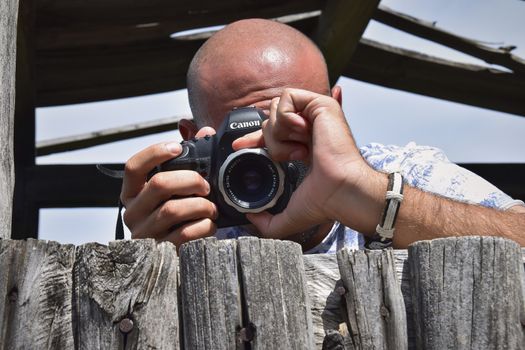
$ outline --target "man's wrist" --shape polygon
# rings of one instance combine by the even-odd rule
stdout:
[[[335,204],[334,212],[338,214],[334,219],[353,229],[366,235],[373,235],[383,212],[385,200],[385,195],[388,185],[388,175],[377,171],[373,169],[367,165],[361,170],[361,174],[356,181],[346,183],[343,190],[338,194],[339,198]]]

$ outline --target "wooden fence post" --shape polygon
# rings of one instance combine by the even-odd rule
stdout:
[[[74,298],[74,319],[73,324],[76,348],[81,349],[179,349],[179,341],[177,277],[177,259],[175,246],[170,243],[157,244],[154,240],[112,241],[108,246],[92,243],[78,247],[74,272],[75,293]]]
[[[242,297],[239,282],[237,256],[237,242],[233,240],[220,241],[213,238],[209,238],[184,244],[180,250],[181,307],[184,322],[183,327],[185,349],[228,349],[243,348],[243,344],[237,336],[242,324],[241,306],[240,302]]]
[[[78,247],[31,239],[27,241],[0,240],[0,350],[11,349],[179,349],[179,340],[177,286],[177,261],[175,247],[169,243],[156,244],[153,240],[123,241],[111,242],[108,246],[92,243]]]
[[[72,306],[72,292],[73,278],[72,273],[76,248],[72,245],[61,245],[55,242],[32,240],[26,241],[0,240],[0,349],[73,349]]]
[[[297,244],[289,241],[263,240],[255,238],[242,238],[238,240],[218,241],[212,238],[182,245],[180,255],[181,286],[183,309],[185,347],[193,349],[213,348],[219,349],[313,349],[313,332],[301,247]]]
[[[406,313],[402,294],[396,275],[395,264],[392,250],[375,251],[342,249],[337,254],[339,268],[346,292],[345,296],[348,319],[348,326],[354,349],[394,349],[398,350],[407,349],[408,345],[407,340]]]
[[[0,239],[10,238],[11,234],[11,230],[14,184],[14,150],[13,150],[15,91],[16,44],[17,36],[18,0],[2,0],[0,3],[0,165]]]
[[[525,349],[523,326],[525,321],[525,311],[523,281],[524,275],[521,249],[515,242],[501,238],[487,237],[462,237],[417,242],[409,248],[409,258],[417,349]]]

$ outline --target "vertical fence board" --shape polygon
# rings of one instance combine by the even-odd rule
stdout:
[[[214,237],[203,240],[199,240],[185,244],[181,247],[180,256],[181,294],[185,348],[190,349],[229,349],[242,348],[242,344],[236,339],[242,323],[241,312],[241,294],[238,277],[237,254],[237,242],[233,240],[218,241]]]
[[[306,289],[306,281],[301,247],[297,244],[289,241],[263,240],[252,238],[242,238],[238,240],[239,257],[244,295],[246,318],[245,323],[250,323],[254,325],[256,331],[252,343],[252,349],[313,349],[313,329],[309,301]]]
[[[462,238],[450,238],[419,242],[409,247],[409,261],[412,278],[412,297],[414,305],[414,320],[418,348],[433,349],[521,349],[525,347],[522,321],[525,317],[523,282],[523,266],[520,248],[515,242],[499,238],[489,237],[464,237]]]
[[[75,248],[71,245],[61,245],[55,242],[31,240],[27,242],[6,240],[0,240],[0,349],[73,349],[73,334],[71,314],[72,276]]]
[[[349,331],[356,349],[407,349],[406,317],[403,297],[396,275],[393,254],[391,250],[377,251],[355,251],[343,248],[337,255],[340,272],[346,291],[345,297],[348,316]]]
[[[15,91],[15,75],[17,26],[18,8],[18,0],[2,0],[0,3],[0,165],[0,239],[5,239],[10,238],[11,232],[12,213],[14,188],[14,150],[13,150]]]
[[[340,275],[335,254],[314,254],[303,256],[308,291],[311,307],[315,346],[318,349],[322,348],[326,335],[332,331],[340,332],[340,327],[345,327],[346,315],[342,301],[342,296],[339,291],[338,287],[343,287],[340,279]]]
[[[78,247],[75,268],[74,323],[76,346],[80,349],[121,349],[125,348],[148,349],[179,349],[179,341],[177,283],[177,263],[175,246],[170,243],[157,244],[152,240],[110,242],[109,246],[92,243]],[[122,331],[127,319],[133,322],[132,331],[126,334]]]

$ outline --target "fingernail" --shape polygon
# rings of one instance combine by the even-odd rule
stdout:
[[[177,142],[171,142],[166,144],[166,147],[168,151],[174,154],[178,154],[177,155],[182,151],[182,146]]]

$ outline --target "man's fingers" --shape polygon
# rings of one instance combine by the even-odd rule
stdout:
[[[216,133],[215,129],[214,129],[211,127],[206,126],[202,128],[196,133],[195,137],[200,138],[209,135],[215,135]]]
[[[249,148],[264,147],[265,145],[263,137],[262,130],[258,130],[251,133],[245,135],[235,140],[232,144],[233,149],[236,151],[245,148]]]
[[[124,204],[131,198],[135,197],[142,189],[146,181],[148,175],[150,171],[163,162],[180,155],[182,148],[178,142],[164,142],[148,147],[136,154],[126,162],[125,169],[125,173],[120,197]]]
[[[215,205],[210,201],[201,197],[189,197],[180,199],[173,199],[164,203],[158,208],[145,220],[139,222],[133,233],[133,238],[146,238],[144,237],[161,238],[170,232],[172,227],[181,223],[193,221],[204,218],[208,218],[214,220],[218,216],[218,211]]]
[[[211,236],[215,234],[216,230],[216,225],[212,220],[208,219],[202,219],[187,224],[181,227],[170,233],[159,241],[169,241],[175,244],[179,248],[184,243],[194,240]]]
[[[304,183],[293,194],[286,208],[280,214],[272,215],[267,212],[246,215],[249,221],[253,223],[264,238],[278,238],[282,239],[294,234],[304,231],[327,220],[319,210],[311,206],[312,200],[309,196],[311,191]]]
[[[125,224],[129,226],[133,225],[135,221],[145,217],[151,213],[163,202],[174,196],[185,197],[194,195],[203,197],[209,195],[210,187],[207,181],[195,171],[185,170],[179,170],[177,171],[168,171],[155,174],[128,207],[124,215]]]

